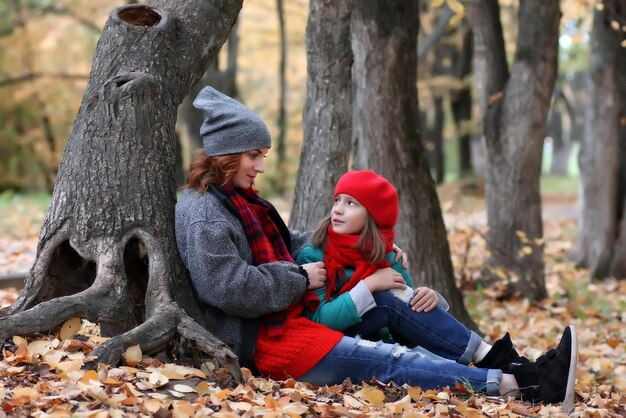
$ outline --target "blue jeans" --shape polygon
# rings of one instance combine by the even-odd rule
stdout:
[[[320,385],[339,384],[349,377],[353,382],[369,381],[373,377],[385,383],[392,381],[400,385],[407,384],[414,386],[419,386],[424,390],[448,386],[454,388],[455,381],[461,384],[469,383],[475,391],[485,392],[489,395],[499,395],[499,384],[502,378],[502,371],[475,368],[457,363],[451,360],[435,358],[399,345],[375,342],[344,336],[334,348],[316,365],[298,380]]]
[[[401,300],[388,291],[373,292],[373,296],[377,306],[364,314],[360,323],[346,329],[342,332],[348,336],[359,336],[364,339],[379,340],[378,333],[381,328],[387,327],[395,341],[410,348],[420,346],[437,355],[466,365],[470,363],[474,353],[480,345],[481,339],[476,333],[468,329],[451,315],[440,307],[435,308],[429,312],[414,312],[407,303]]]

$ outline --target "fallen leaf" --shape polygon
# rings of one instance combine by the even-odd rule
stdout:
[[[126,364],[130,366],[135,366],[141,361],[142,357],[142,353],[141,349],[139,345],[135,345],[127,348],[124,353],[123,357]]]
[[[61,328],[59,332],[59,336],[62,341],[72,338],[81,328],[82,321],[80,317],[73,317],[65,322]]]

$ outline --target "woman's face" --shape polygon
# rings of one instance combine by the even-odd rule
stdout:
[[[333,229],[336,233],[354,235],[360,234],[366,224],[368,213],[366,208],[362,205],[353,197],[347,194],[338,194],[335,198],[333,207],[331,211],[331,222]]]
[[[242,189],[247,189],[252,186],[257,175],[264,172],[264,158],[269,150],[269,148],[260,148],[262,149],[252,150],[241,154],[239,168],[233,179],[233,186]]]

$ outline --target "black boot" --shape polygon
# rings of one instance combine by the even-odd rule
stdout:
[[[521,399],[535,403],[553,403],[564,402],[573,405],[575,389],[575,376],[577,364],[577,356],[578,352],[576,330],[570,324],[565,330],[557,348],[549,350],[545,355],[540,357],[536,362],[521,365],[511,364],[511,370],[517,381],[519,387]]]
[[[530,362],[526,357],[520,356],[513,346],[509,333],[507,332],[504,337],[496,341],[485,357],[480,361],[474,364],[477,368],[500,369],[505,373],[511,373],[510,366],[512,363],[519,364],[527,364]]]

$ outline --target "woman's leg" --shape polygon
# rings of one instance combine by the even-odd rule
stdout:
[[[351,336],[361,336],[365,338],[372,338],[382,327],[387,327],[394,336],[399,336],[398,341],[411,347],[420,346],[442,357],[454,360],[462,364],[469,364],[482,340],[476,333],[470,330],[448,313],[439,307],[429,312],[414,313],[407,303],[401,300],[388,291],[373,292],[377,306],[364,314],[362,318],[362,322],[344,330],[344,334]]]
[[[405,383],[414,386],[420,386],[423,390],[446,386],[455,387],[455,381],[460,384],[469,383],[475,390],[485,392],[490,395],[498,395],[502,372],[497,370],[480,369],[463,365],[447,360],[435,360],[420,353],[411,351],[402,346],[358,339],[350,337],[344,337],[315,367],[297,380],[304,381],[320,385],[342,383],[348,376],[353,382],[368,381],[373,377],[383,382],[393,381],[400,385]]]

